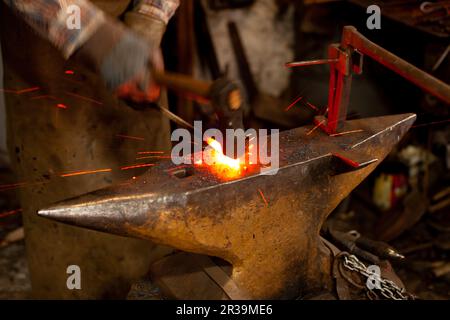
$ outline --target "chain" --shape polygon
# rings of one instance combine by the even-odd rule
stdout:
[[[376,288],[371,289],[368,286],[367,288],[371,293],[377,295],[374,291],[376,289],[381,293],[381,295],[387,299],[396,300],[406,300],[414,298],[412,295],[406,292],[404,288],[398,287],[394,282],[387,279],[381,278],[380,274],[368,271],[368,267],[365,266],[355,255],[345,254],[343,257],[343,266],[349,270],[357,272],[367,278],[373,279],[376,283],[381,285]]]

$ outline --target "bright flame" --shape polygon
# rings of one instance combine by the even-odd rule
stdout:
[[[211,148],[207,154],[204,153],[204,157],[208,157],[208,162],[206,162],[210,164],[210,167],[215,173],[224,178],[232,178],[240,175],[241,171],[242,163],[241,159],[234,159],[225,155],[224,155],[222,146],[219,142],[212,138],[208,138],[207,143]]]

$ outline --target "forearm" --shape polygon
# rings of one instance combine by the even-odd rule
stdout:
[[[43,37],[47,39],[62,52],[63,56],[67,58],[71,56],[75,50],[79,48],[86,40],[90,38],[103,23],[105,19],[103,12],[93,4],[86,0],[2,0],[11,8],[39,34]],[[68,21],[73,18],[74,12],[70,10],[72,5],[77,6],[80,10],[80,28],[69,28]]]

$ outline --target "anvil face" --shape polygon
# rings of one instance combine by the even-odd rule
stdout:
[[[386,156],[407,131],[415,120],[415,114],[398,115],[347,121],[341,135],[329,136],[320,129],[315,130],[313,125],[298,128],[280,133],[280,169],[276,175],[262,175],[251,171],[236,179],[224,182],[215,176],[205,167],[189,167],[182,178],[172,170],[175,166],[169,161],[161,163],[127,185],[114,186],[72,199],[40,211],[39,215],[79,226],[120,235],[147,239],[186,251],[220,257],[233,265],[232,279],[252,299],[295,298],[307,292],[331,288],[330,265],[330,256],[319,237],[320,228],[329,214]]]

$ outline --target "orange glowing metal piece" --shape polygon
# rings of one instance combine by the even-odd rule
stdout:
[[[205,155],[204,151],[203,156],[208,158],[208,161],[204,162],[208,163],[212,171],[221,177],[228,179],[236,177],[241,174],[243,164],[241,159],[234,159],[225,155],[223,152],[223,148],[219,142],[212,138],[208,138],[207,142],[211,149]],[[200,161],[196,161],[195,164],[199,165],[203,162]]]

